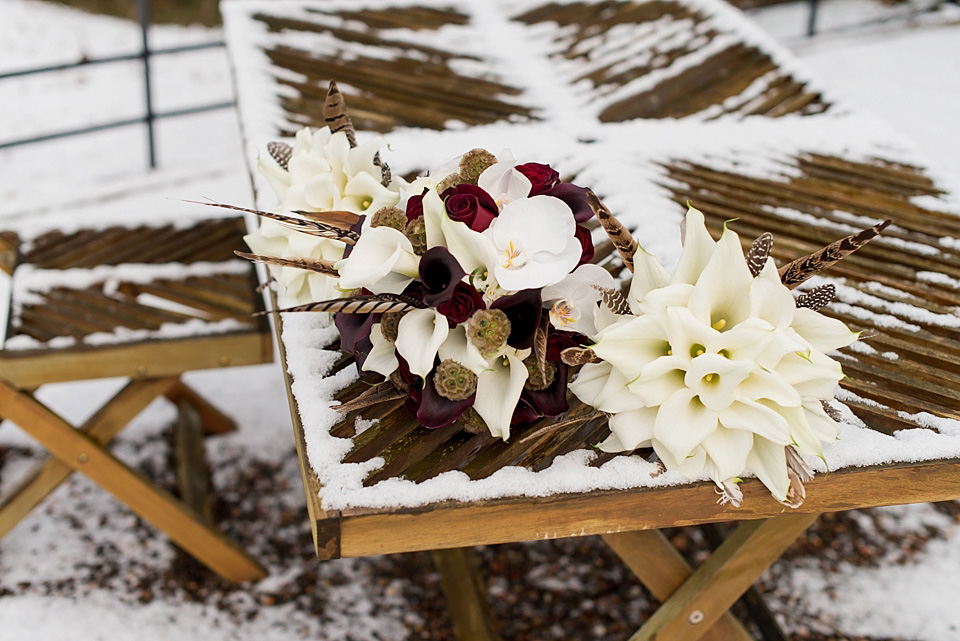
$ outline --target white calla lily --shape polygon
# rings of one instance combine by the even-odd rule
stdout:
[[[822,408],[819,401],[832,398],[842,374],[839,364],[824,353],[851,343],[858,337],[839,322],[809,309],[797,308],[795,299],[781,282],[771,259],[755,278],[749,271],[737,235],[727,228],[716,243],[707,232],[702,214],[691,207],[686,217],[685,241],[677,269],[671,277],[651,255],[638,250],[629,301],[633,313],[599,329],[592,350],[602,362],[585,366],[569,387],[583,401],[613,415],[609,423],[613,435],[601,444],[605,452],[651,445],[667,467],[689,475],[709,474],[722,492],[724,501],[739,503],[738,476],[752,471],[782,503],[790,491],[785,448],[794,447],[804,455],[820,455],[823,442],[837,438],[838,426]]]
[[[414,252],[411,243],[403,233],[390,227],[380,226],[365,229],[349,257],[338,262],[335,266],[339,273],[340,287],[344,290],[366,288],[375,294],[387,293],[400,294],[418,274],[419,258]]]
[[[476,399],[473,407],[484,421],[493,436],[505,440],[510,437],[510,426],[513,414],[528,376],[527,368],[518,354],[508,352],[490,362],[489,368],[478,375]]]
[[[366,358],[363,365],[363,370],[376,372],[388,378],[399,366],[399,362],[396,355],[396,350],[394,344],[386,339],[382,333],[380,324],[376,323],[371,327],[370,337],[372,348]]]
[[[449,333],[449,328],[446,318],[435,309],[429,308],[409,311],[402,317],[398,326],[398,334],[395,344],[397,353],[407,361],[410,372],[425,379],[434,366],[435,359],[441,346],[446,340]]]

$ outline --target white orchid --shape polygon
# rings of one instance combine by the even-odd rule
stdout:
[[[273,211],[294,217],[296,211],[322,211],[341,210],[361,214],[374,212],[381,208],[395,205],[400,199],[399,189],[404,183],[397,179],[387,187],[382,185],[381,169],[374,161],[374,156],[385,147],[385,141],[378,136],[352,149],[344,131],[333,134],[326,128],[314,130],[306,128],[299,130],[286,169],[263,159],[258,160],[258,171],[266,178],[277,195],[278,205]],[[343,255],[343,243],[305,234],[270,220],[263,220],[259,230],[245,237],[245,241],[255,253],[281,257],[300,257],[333,261],[340,260]],[[340,295],[336,281],[326,276],[285,267],[271,267],[271,271],[280,283],[284,296],[298,303],[330,299]]]
[[[691,477],[705,474],[715,481],[726,499],[738,504],[737,478],[746,471],[754,473],[780,502],[786,502],[790,486],[785,448],[792,445],[803,455],[822,455],[821,442],[835,440],[838,427],[824,412],[819,401],[832,398],[842,373],[839,365],[824,353],[852,343],[858,337],[841,323],[808,309],[797,309],[794,299],[780,279],[772,258],[755,278],[748,269],[737,234],[727,229],[716,243],[705,229],[703,215],[691,207],[686,217],[685,244],[676,270],[671,276],[653,256],[639,249],[628,301],[635,315],[622,318],[599,331],[593,351],[603,362],[586,365],[569,388],[582,400],[611,415],[611,436],[599,446],[607,452],[652,447],[668,469],[676,469]]]
[[[509,150],[504,150],[499,157],[499,161],[489,167],[480,174],[477,184],[492,197],[501,210],[511,202],[528,197],[532,187],[530,180],[522,173],[515,168],[516,162]]]
[[[616,281],[606,269],[592,264],[585,264],[578,267],[557,284],[543,288],[542,295],[544,306],[548,308],[551,324],[558,329],[579,332],[589,337],[594,336],[604,323],[617,318],[607,307],[599,305],[601,298],[599,288],[616,289]]]

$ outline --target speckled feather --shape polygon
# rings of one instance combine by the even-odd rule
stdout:
[[[769,232],[763,232],[753,243],[745,258],[751,273],[755,277],[760,274],[768,259],[772,248],[773,240],[773,235]]]
[[[598,363],[602,361],[592,350],[576,347],[571,347],[561,351],[561,358],[564,363],[570,366],[574,366],[592,363]]]
[[[609,210],[591,190],[587,194],[589,205],[621,257],[626,267],[633,273],[633,257],[638,247],[629,230],[618,221]]]
[[[613,312],[620,315],[629,315],[631,311],[627,298],[618,290],[611,288],[606,288],[596,285],[592,285],[592,288],[596,290],[600,293],[601,302],[609,308]]]
[[[795,260],[779,269],[779,274],[784,285],[790,289],[794,288],[816,274],[852,253],[877,236],[883,229],[889,225],[892,221],[888,219],[876,225],[834,242],[818,251]]]
[[[830,303],[836,297],[836,287],[832,284],[827,284],[818,287],[806,293],[800,295],[796,300],[796,306],[799,308],[807,308],[816,311]]]
[[[289,170],[289,161],[292,156],[293,148],[287,143],[273,141],[275,142],[268,142],[266,147],[269,154],[277,163],[282,168],[285,170]]]
[[[323,109],[323,116],[325,122],[332,133],[337,133],[343,131],[346,135],[351,148],[357,147],[354,127],[346,109],[345,101],[335,82],[331,80],[328,90]]]
[[[260,255],[239,251],[233,252],[240,257],[255,262],[274,266],[294,268],[323,274],[329,276],[338,277],[338,272],[333,266],[333,261],[329,261],[309,258],[283,258],[264,255]]]

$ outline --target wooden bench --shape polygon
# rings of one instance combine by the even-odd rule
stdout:
[[[0,356],[0,415],[16,423],[51,454],[28,473],[0,504],[0,537],[4,536],[74,471],[84,474],[221,576],[236,581],[261,578],[266,574],[260,565],[213,526],[209,500],[209,475],[203,457],[203,436],[234,431],[235,423],[181,380],[181,374],[194,370],[271,362],[272,348],[268,323],[250,316],[263,307],[253,270],[232,255],[244,232],[243,219],[233,218],[174,225],[83,229],[68,234],[53,230],[22,245],[9,233],[0,252],[5,270],[13,276],[9,323]],[[177,406],[179,417],[175,430],[180,498],[173,496],[109,453],[108,444],[129,422],[157,397],[165,397]],[[47,383],[125,376],[130,382],[81,426],[72,426],[34,398],[34,390]]]
[[[946,189],[927,175],[920,156],[819,89],[781,51],[723,3],[714,0],[555,2],[523,0],[507,7],[478,0],[449,9],[428,2],[398,2],[388,10],[361,1],[344,10],[321,2],[272,3],[236,0],[223,4],[227,39],[234,59],[244,130],[251,150],[304,126],[323,127],[322,104],[329,79],[338,81],[358,129],[388,134],[391,167],[400,174],[422,171],[480,144],[494,152],[509,147],[526,161],[546,162],[596,191],[650,252],[669,255],[677,242],[667,243],[688,198],[704,211],[714,235],[727,223],[748,242],[766,230],[775,234],[773,254],[781,265],[871,222],[893,218],[885,237],[837,265],[824,279],[837,285],[838,300],[825,311],[868,334],[839,357],[848,375],[841,392],[854,442],[867,444],[856,465],[849,450],[831,454],[843,468],[808,482],[806,502],[798,509],[783,508],[755,479],[744,482],[742,508],[718,505],[711,483],[656,487],[638,478],[636,487],[526,496],[519,486],[512,496],[463,500],[444,494],[432,480],[447,472],[463,472],[477,488],[511,465],[536,473],[602,440],[609,433],[604,421],[586,421],[532,440],[519,431],[508,444],[484,434],[422,429],[397,403],[365,408],[358,416],[379,421],[357,434],[354,412],[332,423],[316,397],[315,373],[294,354],[309,348],[320,361],[333,362],[328,377],[351,364],[298,328],[285,333],[290,317],[277,324],[314,539],[320,559],[433,550],[459,638],[496,640],[471,546],[600,534],[663,605],[631,639],[748,639],[748,633],[726,610],[821,512],[960,498],[960,443],[937,423],[960,419],[960,339],[956,309],[960,304],[960,242],[960,221],[948,210]],[[742,522],[708,560],[694,571],[670,545],[661,529],[724,521]],[[320,482],[320,476],[339,481],[354,473],[356,463],[371,468],[347,501]],[[407,482],[410,493],[398,503],[378,494],[380,481]],[[354,397],[364,386],[358,381],[325,398],[331,404]],[[261,178],[252,176],[261,208],[275,205]],[[912,456],[907,433],[938,444]],[[616,272],[619,266],[609,249],[597,251],[600,263]],[[345,456],[327,456],[337,439],[352,439]],[[620,455],[595,455],[589,466],[600,468]],[[413,487],[430,488],[432,499],[417,503]],[[423,146],[435,154],[424,166]]]

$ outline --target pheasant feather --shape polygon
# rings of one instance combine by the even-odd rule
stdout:
[[[277,163],[282,169],[289,170],[289,162],[292,156],[293,148],[288,144],[281,142],[269,142],[266,147],[269,154]]]
[[[281,312],[321,312],[355,314],[380,314],[394,312],[398,313],[416,309],[422,309],[427,307],[423,302],[407,296],[394,294],[378,294],[374,295],[358,295],[324,301],[310,303],[293,307],[277,310]]]
[[[600,293],[601,300],[610,310],[619,315],[627,315],[632,313],[627,298],[618,290],[611,288],[606,288],[595,285],[591,286]]]
[[[587,196],[589,205],[594,212],[598,220],[620,255],[626,267],[633,273],[633,257],[638,247],[629,230],[618,221],[609,210],[592,191],[588,191]]]
[[[782,283],[790,289],[794,288],[819,272],[827,268],[855,251],[874,238],[891,223],[891,218],[883,222],[834,242],[818,251],[797,259],[781,268],[779,272]]]
[[[769,232],[763,232],[753,243],[745,258],[751,273],[755,277],[760,274],[769,257],[772,248],[773,240],[773,235]]]
[[[814,311],[817,311],[831,302],[836,297],[836,287],[832,284],[828,284],[818,287],[807,293],[801,294],[796,301],[797,308],[808,308]]]
[[[334,262],[330,261],[306,258],[283,258],[264,255],[260,255],[239,251],[233,252],[240,257],[258,263],[281,267],[289,267],[323,274],[328,276],[337,277],[339,272],[333,267]]]
[[[344,413],[365,408],[375,404],[391,401],[406,397],[406,393],[397,389],[391,382],[384,382],[364,392],[352,400],[345,402],[332,408]]]
[[[354,127],[350,118],[347,112],[344,98],[342,94],[339,90],[335,81],[331,81],[328,90],[323,109],[323,114],[324,120],[330,130],[333,134],[343,131],[346,135],[351,148],[357,147]]]
[[[351,245],[356,244],[360,234],[356,232],[333,225],[313,220],[307,220],[265,211],[218,203],[204,203],[196,201],[186,201],[195,203],[248,213],[277,221],[286,226],[310,235],[336,240]]]

